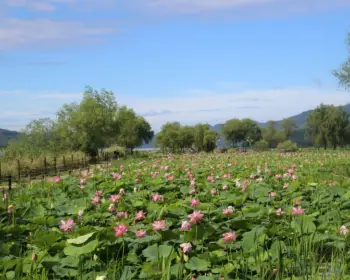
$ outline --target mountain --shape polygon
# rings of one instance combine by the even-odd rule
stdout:
[[[19,133],[15,131],[5,130],[7,129],[1,129],[0,127],[0,148],[6,146],[9,140],[17,138],[17,137]]]
[[[308,115],[314,110],[309,110],[301,113],[297,115],[291,116],[290,118],[295,120],[297,125],[298,130],[295,133],[291,138],[292,140],[293,141],[297,142],[299,146],[307,146],[311,145],[311,142],[306,139],[304,139],[306,122]],[[221,133],[221,129],[223,124],[218,124],[211,126],[211,129]],[[155,136],[154,138],[149,144],[145,144],[140,147],[141,148],[151,148],[155,140]],[[218,142],[218,147],[224,147],[225,145],[224,141],[221,136]],[[280,129],[282,120],[279,120],[274,122],[277,129]],[[350,104],[346,104],[344,107],[345,111],[350,115]],[[262,122],[264,123],[257,122],[259,126],[264,128],[268,126],[268,122]]]

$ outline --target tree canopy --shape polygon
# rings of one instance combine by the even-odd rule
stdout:
[[[348,56],[347,60],[342,64],[338,70],[334,70],[333,73],[333,74],[338,80],[340,85],[347,89],[349,89],[350,87],[350,33],[349,33],[347,38]]]
[[[247,144],[251,145],[261,139],[261,130],[259,126],[258,126],[256,122],[250,119],[246,118],[241,120],[237,119],[233,119],[229,120],[223,125],[222,129],[222,133],[227,141],[233,146],[237,145],[238,143],[242,143],[244,147]]]
[[[153,139],[154,133],[151,128],[150,124],[141,116],[137,116],[133,109],[128,108],[124,106],[119,109],[116,117],[118,124],[117,126],[119,130],[116,139],[118,144],[131,150],[131,153],[134,148],[143,144],[144,143],[148,143]]]
[[[23,153],[36,155],[42,153],[50,153],[57,154],[64,151],[81,151],[91,156],[96,156],[99,150],[114,144],[119,144],[126,148],[132,149],[140,145],[144,142],[150,141],[154,135],[150,125],[143,117],[137,116],[135,112],[125,106],[119,107],[115,99],[113,92],[105,90],[98,91],[90,87],[86,87],[81,102],[68,104],[64,104],[58,112],[55,121],[48,118],[39,119],[30,122],[22,132],[18,140],[11,141],[6,150],[7,154],[16,154]]]
[[[214,131],[210,130],[209,125],[205,124],[198,124],[194,126],[181,126],[181,124],[177,122],[167,122],[161,129],[160,133],[157,134],[157,145],[164,149],[173,152],[183,152],[186,150],[196,151],[199,152],[204,151],[209,152],[213,151],[216,147],[216,142],[218,138],[218,133]]]
[[[325,148],[330,147],[336,148],[337,146],[342,145],[349,142],[349,117],[342,106],[324,105],[322,104],[310,113],[307,119],[307,136],[311,138],[316,146],[321,146]]]

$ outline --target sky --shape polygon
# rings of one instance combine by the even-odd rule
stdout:
[[[251,118],[258,121],[277,120],[314,108],[321,103],[340,105],[350,104],[350,93],[341,88],[331,73],[347,59],[348,51],[345,41],[350,28],[350,0],[87,0],[0,0],[0,128],[20,130],[31,120],[46,117],[55,118],[55,114],[63,104],[81,100],[85,86],[113,91],[119,104],[129,106],[149,121],[156,132],[168,121],[179,121],[184,124],[207,123],[214,125],[232,118]]]

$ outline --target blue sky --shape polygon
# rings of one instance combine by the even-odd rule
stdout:
[[[0,128],[20,130],[32,119],[43,117],[54,117],[57,110],[65,103],[79,101],[86,84],[98,89],[105,88],[114,92],[118,102],[134,108],[137,113],[145,116],[157,132],[164,122],[177,120],[185,124],[204,122],[215,124],[231,118],[250,117],[259,121],[283,118],[313,108],[322,102],[337,105],[350,103],[350,93],[341,89],[330,72],[346,60],[348,55],[345,40],[350,27],[350,0],[345,0],[123,0],[0,0]]]

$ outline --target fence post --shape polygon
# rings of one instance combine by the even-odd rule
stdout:
[[[21,175],[21,169],[20,160],[17,159],[17,169],[18,181],[20,181]]]
[[[8,191],[10,192],[12,188],[12,176],[8,176]]]
[[[57,161],[55,156],[54,158],[54,172],[56,176],[57,174]]]
[[[65,156],[63,156],[63,165],[65,171],[66,169],[66,163]]]
[[[47,161],[45,156],[44,158],[44,174],[46,177],[47,173]]]

